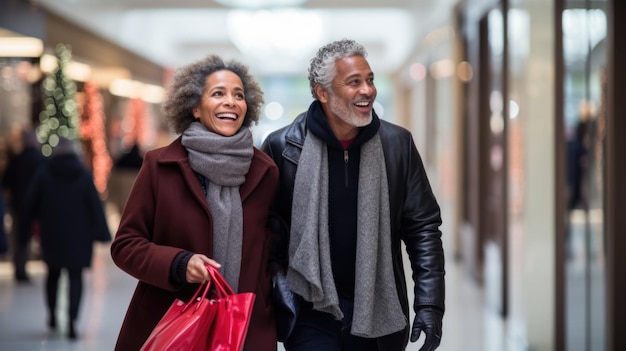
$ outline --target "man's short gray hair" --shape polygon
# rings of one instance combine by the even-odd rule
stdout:
[[[317,84],[320,84],[325,90],[330,91],[332,81],[336,74],[336,70],[335,61],[342,58],[354,56],[358,56],[367,57],[367,52],[363,46],[353,40],[347,39],[342,39],[330,43],[320,48],[315,56],[310,61],[309,73],[308,77],[313,98],[318,99],[314,89]]]

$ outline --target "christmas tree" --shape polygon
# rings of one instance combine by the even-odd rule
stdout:
[[[40,112],[39,118],[40,123],[37,129],[37,137],[42,146],[41,152],[46,156],[50,156],[53,150],[58,144],[61,137],[75,140],[78,136],[79,115],[75,99],[76,91],[76,84],[66,75],[64,71],[72,56],[71,47],[62,44],[58,44],[56,48],[57,67],[53,72],[46,76],[42,83],[44,110]]]

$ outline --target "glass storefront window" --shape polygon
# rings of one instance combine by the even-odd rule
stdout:
[[[564,251],[567,258],[565,273],[565,319],[566,351],[605,351],[605,318],[606,310],[605,287],[604,220],[605,216],[604,199],[604,139],[606,82],[604,77],[606,66],[606,42],[607,26],[606,11],[607,1],[580,2],[567,0],[562,15],[564,70],[563,90],[564,94],[563,119],[566,159],[567,190],[566,194],[567,214],[565,218],[566,238]]]

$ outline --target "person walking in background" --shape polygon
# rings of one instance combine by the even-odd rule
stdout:
[[[201,284],[210,278],[205,265],[217,267],[235,292],[254,292],[256,296],[244,348],[250,351],[275,351],[277,346],[270,293],[270,278],[268,263],[270,232],[266,227],[270,205],[278,182],[278,171],[273,161],[265,154],[254,147],[250,125],[258,121],[263,99],[261,88],[244,65],[235,61],[226,62],[216,55],[181,68],[174,74],[163,108],[166,117],[179,137],[167,146],[147,152],[121,217],[120,224],[111,247],[112,260],[123,270],[139,280],[120,331],[116,346],[119,351],[139,350],[157,323],[176,299],[187,301]]]
[[[82,280],[83,270],[91,266],[94,241],[107,242],[111,240],[111,235],[108,227],[102,202],[93,182],[92,175],[81,162],[73,141],[62,137],[47,165],[40,168],[34,177],[23,200],[22,208],[24,219],[22,225],[30,226],[35,219],[39,222],[42,256],[47,268],[47,274],[45,286],[45,293],[49,316],[48,324],[51,329],[56,329],[58,320],[56,315],[57,297],[60,276],[63,270],[67,271],[69,286],[68,335],[70,339],[77,339],[75,324],[78,317],[83,285]]]
[[[6,211],[6,208],[4,198],[4,191],[2,186],[0,182],[0,255],[5,255],[8,251],[8,243],[7,236],[4,223],[4,219]]]
[[[405,243],[413,273],[415,298],[412,304],[416,314],[409,339],[417,342],[421,332],[425,332],[425,342],[421,350],[434,351],[440,343],[444,310],[444,254],[442,246],[440,209],[431,189],[424,167],[409,131],[380,119],[372,109],[377,94],[373,73],[366,59],[366,50],[355,41],[343,39],[321,47],[309,66],[309,81],[314,100],[307,111],[301,114],[289,125],[270,134],[261,148],[274,159],[281,173],[276,209],[290,226],[289,237],[284,249],[288,253],[287,280],[291,289],[303,299],[294,329],[284,343],[288,351],[405,350],[409,337],[409,307],[402,259],[401,240]]]
[[[26,129],[20,129],[15,132],[13,141],[11,144],[11,149],[13,156],[9,157],[9,161],[2,180],[2,184],[8,196],[7,201],[8,208],[12,218],[11,237],[10,243],[13,256],[14,274],[15,280],[19,283],[25,283],[30,281],[26,268],[26,265],[30,255],[30,242],[33,235],[33,227],[21,225],[24,220],[20,211],[26,190],[37,170],[46,160],[39,149],[40,146],[36,139],[34,130]]]

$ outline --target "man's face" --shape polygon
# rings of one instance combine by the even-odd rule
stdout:
[[[366,59],[361,56],[353,56],[340,59],[336,61],[336,67],[337,73],[332,82],[331,89],[322,103],[327,103],[326,113],[331,124],[344,125],[351,128],[365,126],[372,122],[372,108],[377,92],[374,83],[374,75]]]

